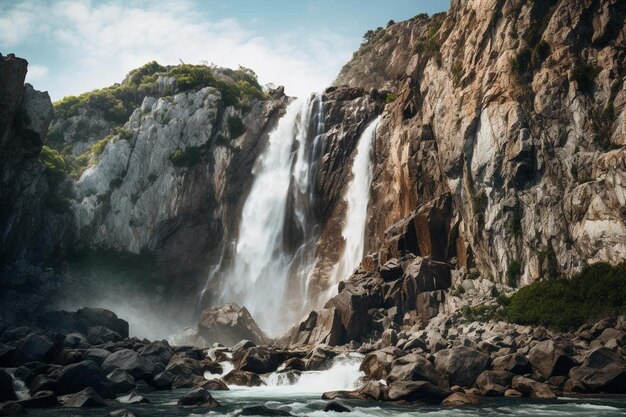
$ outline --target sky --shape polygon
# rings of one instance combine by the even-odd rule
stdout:
[[[450,0],[149,0],[0,0],[0,53],[13,53],[30,61],[27,79],[36,89],[49,92],[53,101],[120,82],[129,71],[155,59],[164,65],[205,63],[234,68],[241,64],[254,70],[263,84],[285,85],[287,95],[300,96],[323,89],[332,83],[339,71],[358,47],[366,30],[386,25],[389,20],[405,20],[421,13],[433,14],[448,9]]]

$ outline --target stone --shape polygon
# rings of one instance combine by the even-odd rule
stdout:
[[[234,355],[233,359],[236,369],[262,374],[276,371],[281,364],[290,357],[290,353],[286,351],[264,347],[254,347],[243,351],[239,351]]]
[[[52,340],[45,335],[37,334],[31,334],[23,339],[17,346],[14,356],[14,360],[16,364],[22,364],[30,362],[40,361],[47,362],[51,357],[55,346]]]
[[[396,332],[392,329],[388,329],[383,332],[381,337],[382,345],[383,349],[385,347],[394,346],[396,345],[398,341],[398,337]]]
[[[215,408],[221,406],[219,402],[215,400],[207,390],[203,388],[199,387],[191,390],[187,392],[184,396],[180,398],[178,402],[178,406],[188,407],[198,407]]]
[[[27,413],[23,406],[16,402],[5,402],[0,404],[0,416],[11,416],[26,415]]]
[[[572,358],[559,346],[552,340],[545,340],[535,345],[529,352],[529,361],[534,369],[542,374],[546,378],[558,375],[566,375],[575,364]]]
[[[480,398],[474,395],[467,394],[458,392],[454,392],[443,400],[441,404],[444,406],[453,407],[459,407],[469,405],[480,405],[481,403]]]
[[[56,406],[58,403],[57,394],[53,391],[47,391],[43,390],[37,392],[28,399],[20,400],[19,403],[21,405],[25,408],[47,408]]]
[[[367,378],[377,380],[386,379],[391,369],[392,362],[394,361],[394,349],[386,349],[384,350],[380,350],[367,354],[360,365],[359,370],[364,372]]]
[[[85,351],[84,355],[84,359],[94,362],[96,365],[101,366],[104,361],[112,353],[107,350],[98,348],[92,348]]]
[[[135,378],[136,380],[141,379],[147,380],[151,379],[155,371],[155,364],[150,360],[143,357],[138,353],[129,349],[122,349],[113,353],[106,358],[102,364],[102,370],[107,374],[117,369],[121,369],[127,372]]]
[[[435,385],[439,385],[440,381],[440,377],[432,363],[422,356],[417,354],[408,354],[397,359],[392,362],[390,371],[386,379],[388,383],[392,383],[395,381],[428,381]]]
[[[47,375],[43,374],[40,374],[36,376],[27,384],[29,388],[29,393],[32,395],[40,391],[50,391],[57,392],[57,380],[51,378]]]
[[[308,356],[306,360],[306,369],[313,371],[327,370],[332,366],[333,360],[336,355],[334,351],[320,346],[316,346],[311,352]]]
[[[236,351],[248,349],[256,346],[256,344],[255,343],[251,341],[246,339],[243,339],[234,345],[232,349],[233,353],[238,352]]]
[[[397,381],[389,385],[389,399],[393,401],[418,401],[435,404],[439,404],[447,397],[451,394],[451,391],[440,388],[426,381]]]
[[[258,405],[256,406],[244,407],[238,416],[293,416],[292,414],[284,410],[268,408],[267,406],[263,405]]]
[[[107,404],[98,393],[92,387],[88,387],[83,390],[75,393],[66,395],[59,397],[59,401],[63,407],[72,408],[83,408],[102,407],[106,407]]]
[[[402,277],[403,271],[402,267],[398,259],[394,258],[388,260],[385,264],[380,267],[379,272],[384,281],[393,281]]]
[[[547,384],[535,381],[529,378],[522,376],[515,376],[512,380],[512,388],[517,391],[521,393],[525,396],[529,396],[533,398],[542,399],[553,399],[557,397],[552,391]]]
[[[14,390],[12,378],[4,369],[0,369],[0,402],[17,400],[16,394]]]
[[[351,410],[347,407],[335,401],[330,401],[325,404],[325,405],[323,409],[324,412],[337,412],[335,413],[351,412]]]
[[[476,383],[483,396],[502,396],[506,390],[511,384],[514,374],[506,371],[499,371],[489,370],[481,373],[477,378]]]
[[[522,393],[514,389],[507,389],[504,393],[504,397],[519,398],[520,398],[524,395]]]
[[[155,376],[151,382],[151,384],[155,389],[160,390],[171,390],[175,378],[173,374],[167,371],[164,371],[159,373]]]
[[[450,385],[460,385],[466,387],[472,386],[478,377],[486,368],[489,362],[489,356],[474,349],[463,346],[459,346],[451,349],[448,349],[438,352],[435,358],[435,366],[437,370],[445,375]]]
[[[594,368],[587,366],[581,366],[572,368],[569,373],[570,383],[572,391],[584,393],[607,393],[618,394],[626,392],[626,365],[621,361],[616,363],[608,363],[603,366],[598,368]]]
[[[201,386],[201,387],[209,391],[229,390],[228,386],[220,379],[211,379],[204,382]]]
[[[349,399],[373,401],[385,401],[389,399],[388,392],[389,394],[389,387],[385,384],[378,381],[368,381],[356,390],[348,391],[334,391],[324,392],[321,399],[328,400],[332,400],[340,398],[345,399]]]
[[[260,386],[265,384],[257,374],[247,371],[233,370],[224,376],[223,380],[226,384],[231,385],[247,386],[251,387]]]
[[[142,404],[151,403],[148,399],[141,395],[136,392],[132,392],[128,394],[123,396],[121,396],[116,398],[116,401],[123,404]]]
[[[97,392],[98,397],[113,398],[114,394],[111,384],[102,372],[100,368],[91,361],[83,361],[76,364],[72,364],[62,368],[58,376],[56,386],[58,395],[75,393],[88,388]]]
[[[517,353],[513,353],[495,358],[492,363],[493,370],[510,372],[515,374],[522,375],[530,372],[531,369],[530,364],[527,358],[521,354]]]
[[[166,372],[170,373],[173,377],[172,388],[190,388],[196,386],[204,380],[202,368],[199,361],[191,358],[175,355],[166,367]]]
[[[152,342],[138,350],[138,353],[143,357],[155,363],[160,363],[166,366],[170,361],[174,354],[173,350],[172,350],[167,341],[164,340],[160,341],[156,341]]]
[[[113,411],[107,415],[109,416],[107,417],[137,417],[132,411],[124,409],[121,409]]]
[[[219,342],[225,345],[232,346],[243,339],[247,339],[256,344],[262,344],[267,338],[258,326],[247,309],[244,307],[240,307],[233,303],[220,307],[210,308],[202,311],[198,326],[199,336],[209,343]]]
[[[115,369],[107,375],[107,378],[111,384],[111,388],[117,393],[125,393],[135,388],[135,380],[132,375],[125,371],[121,369]]]

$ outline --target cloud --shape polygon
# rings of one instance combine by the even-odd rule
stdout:
[[[47,67],[39,65],[32,65],[32,64],[28,66],[28,70],[26,78],[26,81],[31,83],[43,80],[45,78],[49,71]]]
[[[54,100],[68,94],[74,94],[119,82],[127,72],[153,59],[163,64],[177,64],[181,60],[187,63],[198,63],[202,61],[235,68],[240,64],[253,69],[258,74],[261,83],[285,84],[287,94],[299,96],[322,89],[331,83],[343,63],[349,59],[353,47],[351,40],[329,31],[310,33],[302,31],[269,35],[246,28],[242,22],[232,19],[213,19],[195,9],[193,2],[122,2],[111,0],[96,3],[88,0],[69,0],[51,3],[22,2],[5,11],[5,18],[0,18],[0,43],[14,45],[41,40],[40,45],[47,44],[53,51],[53,58],[64,63],[60,68],[51,68],[47,78],[48,85],[37,85],[36,89],[49,89]],[[44,63],[39,57],[26,57]],[[22,24],[20,28],[14,23],[14,18]]]

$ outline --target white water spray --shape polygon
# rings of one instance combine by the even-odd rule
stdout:
[[[345,241],[344,251],[334,270],[333,277],[329,291],[334,292],[339,281],[348,277],[360,263],[363,257],[365,248],[364,242],[368,207],[372,177],[372,154],[376,131],[380,121],[380,115],[368,125],[359,139],[352,169],[353,178],[348,185],[344,199],[347,205],[345,221],[342,231],[342,235]]]

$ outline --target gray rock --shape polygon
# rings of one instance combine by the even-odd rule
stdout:
[[[426,381],[397,381],[389,385],[389,399],[393,401],[418,401],[435,404],[439,404],[447,397],[451,394],[451,391],[440,388]]]
[[[564,349],[559,346],[552,340],[546,340],[535,345],[529,352],[529,360],[534,370],[538,371],[546,378],[558,375],[566,375],[575,364],[572,358],[566,353]]]
[[[135,388],[135,380],[132,375],[121,369],[115,369],[107,375],[107,378],[111,384],[111,388],[117,393],[125,393]]]
[[[448,380],[450,386],[457,385],[468,387],[472,386],[478,377],[486,368],[489,362],[489,357],[483,353],[471,348],[462,346],[444,350],[437,353],[435,360],[435,366],[438,371],[445,375]]]
[[[106,373],[110,373],[116,369],[121,369],[127,372],[137,380],[142,379],[146,380],[151,379],[155,371],[155,364],[150,360],[143,357],[138,353],[129,349],[122,349],[113,353],[106,358],[102,364],[102,370]]]
[[[93,388],[89,387],[82,390],[82,391],[60,397],[59,396],[59,400],[63,407],[72,408],[84,408],[101,407],[105,407],[108,405],[97,392]]]
[[[206,389],[199,387],[187,392],[184,396],[180,398],[178,402],[178,406],[186,406],[201,407],[212,408],[221,407],[220,403],[215,400]]]
[[[8,401],[17,400],[17,397],[13,387],[12,377],[4,370],[0,368],[0,402]]]
[[[83,361],[76,364],[69,365],[63,368],[59,374],[57,380],[57,392],[59,395],[76,393],[87,388],[91,389],[104,398],[113,398],[114,394],[110,383],[97,365],[90,361]]]

